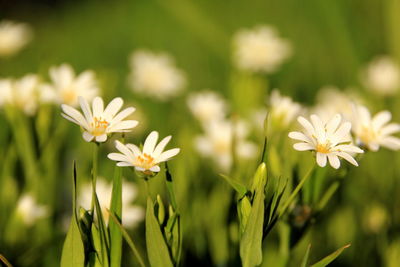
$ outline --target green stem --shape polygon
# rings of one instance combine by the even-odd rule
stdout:
[[[92,196],[91,209],[93,215],[94,213],[93,214],[94,209],[94,203],[96,195],[96,188],[97,176],[98,158],[99,143],[94,143],[93,150],[93,158],[91,176],[92,174]]]
[[[311,168],[309,170],[304,176],[300,182],[296,187],[282,207],[279,212],[279,218],[283,215],[291,203],[292,203],[302,187],[306,181],[310,176],[314,169],[315,165],[314,163]]]

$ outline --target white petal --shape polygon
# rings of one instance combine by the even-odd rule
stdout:
[[[126,148],[127,146],[133,153],[135,157],[136,155],[136,157],[142,154],[141,150],[135,145],[133,144],[126,144]]]
[[[91,142],[93,140],[94,136],[89,133],[85,131],[82,135],[85,141],[87,142]]]
[[[104,104],[102,98],[98,97],[95,97],[92,103],[93,116],[98,118],[103,115]]]
[[[87,100],[80,96],[79,95],[78,99],[82,110],[85,116],[87,122],[89,123],[93,121],[93,117],[91,112],[90,107],[87,101]]]
[[[323,141],[325,141],[326,136],[325,131],[324,125],[320,118],[316,115],[314,114],[310,116],[312,123],[314,127],[315,132],[318,140]]]
[[[308,120],[301,116],[299,116],[297,120],[298,120],[299,123],[303,126],[310,136],[311,136],[315,135],[315,131],[313,126],[312,125]]]
[[[308,143],[297,143],[293,145],[293,148],[296,150],[300,151],[315,150],[315,147]]]
[[[392,150],[399,150],[400,148],[400,139],[396,137],[390,136],[389,137],[383,138],[384,139],[380,141],[380,144],[385,147]]]
[[[171,149],[164,152],[157,158],[156,159],[157,162],[160,163],[158,162],[163,162],[168,160],[179,153],[180,151],[180,149],[178,148],[173,148],[175,149]]]
[[[160,171],[160,167],[157,165],[156,165],[152,167],[151,166],[150,171],[155,172],[159,172]]]
[[[132,151],[129,150],[125,145],[118,141],[115,141],[115,145],[118,150],[125,155],[130,158],[134,158],[134,156],[132,152]]]
[[[372,120],[372,124],[374,128],[374,129],[378,130],[379,129],[384,125],[388,123],[391,119],[391,113],[388,111],[381,111],[374,116]]]
[[[358,147],[353,145],[339,145],[335,147],[335,150],[340,150],[344,152],[357,153],[363,153],[364,151]]]
[[[135,170],[142,172],[146,170],[146,169],[143,168],[139,166],[135,166]]]
[[[129,130],[137,126],[138,125],[138,121],[134,120],[128,120],[124,121],[121,121],[107,128],[107,131],[108,133],[115,132],[123,130]]]
[[[346,138],[349,133],[351,129],[351,124],[350,122],[346,122],[341,125],[331,138],[330,142],[331,140],[332,145],[334,145],[341,142],[345,141],[344,138]]]
[[[116,98],[115,98],[108,104],[103,113],[104,117],[108,120],[111,120],[115,115],[121,108],[123,104],[123,102],[122,98],[118,97]]]
[[[106,156],[110,159],[116,161],[125,161],[129,162],[129,158],[125,155],[120,153],[110,153]]]
[[[104,135],[96,136],[96,142],[105,142],[107,139],[107,135],[106,134],[102,134]]]
[[[122,167],[129,167],[134,166],[130,163],[126,162],[119,162],[118,161],[117,166]]]
[[[359,106],[357,110],[358,112],[359,118],[356,118],[361,120],[362,124],[369,124],[371,120],[371,116],[369,110],[364,106]]]
[[[64,104],[62,104],[61,107],[62,111],[67,115],[73,119],[80,125],[86,129],[88,129],[88,124],[84,117],[83,116],[79,111],[72,107]]]
[[[382,128],[380,132],[381,135],[390,135],[396,133],[400,131],[400,124],[394,123],[390,123],[392,124],[389,124]]]
[[[340,161],[337,155],[332,154],[327,154],[330,165],[334,168],[337,169],[340,167]]]
[[[290,132],[288,136],[293,139],[309,143],[313,143],[313,142],[309,137],[304,134],[300,132]]]
[[[143,153],[145,153],[149,155],[151,155],[153,152],[158,139],[158,132],[156,131],[152,131],[148,136],[145,141],[143,147]]]
[[[160,156],[160,155],[163,151],[165,147],[171,139],[171,136],[168,136],[162,139],[162,140],[155,148],[152,155],[153,155],[154,158],[156,158]]]
[[[323,153],[317,152],[316,154],[316,158],[317,164],[321,167],[325,167],[327,162],[327,155]]]
[[[113,118],[112,119],[110,123],[112,124],[117,123],[121,121],[131,114],[135,111],[135,108],[131,107],[129,107],[123,110],[119,113]]]
[[[338,154],[336,155],[341,157],[352,164],[356,166],[358,166],[358,164],[356,160],[349,154],[345,152],[341,152],[337,153]]]
[[[333,134],[337,129],[341,121],[341,116],[340,114],[336,114],[333,118],[331,118],[329,122],[326,125],[326,129],[329,134]]]

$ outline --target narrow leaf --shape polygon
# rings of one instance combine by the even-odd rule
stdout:
[[[153,202],[149,196],[147,200],[146,219],[146,242],[149,261],[152,267],[173,267],[169,251],[159,225],[157,219],[154,214],[154,207]]]
[[[0,255],[0,261],[4,263],[6,266],[7,267],[12,267],[11,263],[1,254]]]
[[[310,266],[313,267],[324,267],[326,266],[336,259],[346,248],[350,247],[351,244],[348,244],[340,248],[334,252],[324,258],[316,263]]]
[[[109,223],[110,243],[111,241],[110,248],[110,267],[121,267],[122,247],[122,234],[118,226],[114,221],[115,220],[110,220]],[[119,223],[120,221],[121,223],[122,215],[122,168],[116,166],[115,168],[113,181],[112,194],[110,208],[110,213],[115,214]]]
[[[67,236],[64,242],[62,253],[60,267],[68,267],[72,266],[77,267],[84,266],[85,262],[85,258],[84,247],[81,236],[80,230],[78,226],[78,222],[76,212],[76,181],[77,177],[76,172],[76,165],[74,161],[73,180],[73,209],[71,221]]]
[[[307,267],[308,262],[309,258],[310,249],[311,247],[311,245],[312,244],[308,245],[307,249],[302,261],[301,266],[302,267]]]
[[[238,181],[231,178],[223,174],[220,174],[220,175],[238,194],[238,198],[240,199],[244,197],[245,196],[247,192],[247,188],[243,184]]]
[[[254,180],[259,181],[255,189],[255,195],[252,207],[248,221],[246,225],[244,233],[240,242],[240,255],[243,267],[252,267],[261,264],[262,260],[262,239],[263,233],[264,211],[265,186],[267,177],[266,176],[266,166],[264,162],[258,168],[255,175]]]

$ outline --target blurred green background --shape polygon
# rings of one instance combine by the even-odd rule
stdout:
[[[330,83],[339,87],[355,86],[365,94],[359,83],[359,70],[376,55],[388,54],[400,61],[400,0],[313,0],[215,1],[211,0],[193,1],[178,0],[52,1],[14,1],[0,0],[0,19],[28,22],[34,28],[34,39],[21,53],[14,57],[0,60],[0,77],[20,77],[26,73],[38,73],[47,79],[48,67],[66,62],[71,64],[78,73],[86,69],[94,69],[100,79],[103,96],[108,100],[116,96],[122,96],[126,102],[138,104],[146,118],[146,129],[127,141],[140,140],[152,129],[160,130],[161,136],[173,135],[172,145],[182,147],[182,153],[171,165],[177,177],[178,193],[182,208],[185,237],[183,267],[197,262],[202,265],[218,265],[210,250],[214,249],[211,234],[216,233],[202,226],[213,220],[206,213],[212,185],[224,184],[208,165],[192,154],[190,135],[196,133],[184,113],[177,111],[186,111],[184,96],[168,104],[134,96],[127,85],[128,57],[133,50],[141,48],[167,52],[175,57],[177,66],[187,72],[188,92],[208,88],[221,92],[227,99],[230,95],[230,82],[232,70],[232,36],[238,29],[263,24],[273,25],[293,46],[293,56],[277,72],[268,76],[269,88],[280,88],[282,92],[305,104],[311,104],[318,89]],[[362,160],[361,167],[352,170],[349,176],[305,239],[291,252],[294,259],[290,266],[297,266],[307,244],[312,243],[312,259],[317,260],[346,243],[353,244],[332,266],[398,266],[389,264],[400,257],[400,159],[395,152],[380,149],[380,153],[367,154]],[[50,224],[60,228],[62,214],[69,211],[71,166],[73,158],[77,160],[79,172],[85,177],[89,172],[91,155],[75,127],[71,125],[69,133],[71,137],[62,144],[64,154],[58,159],[62,168],[57,173],[56,213]],[[16,247],[10,247],[0,241],[0,253],[4,253],[15,266],[57,266],[64,235],[60,229],[54,229],[44,244],[37,240],[38,247],[47,250],[34,255],[38,250],[29,246],[29,241]],[[388,218],[378,232],[371,232],[365,227],[367,215],[377,202]],[[283,249],[277,245],[277,236],[271,236],[265,244],[266,256],[264,266],[280,266],[279,259]],[[100,165],[99,173],[105,176],[112,174],[113,166],[105,157],[109,149],[103,149],[104,164]],[[6,144],[12,137],[3,116],[0,120],[2,131],[0,145]],[[203,191],[198,198],[206,202],[197,208],[189,197],[195,191]],[[143,247],[143,224],[133,234]],[[390,108],[396,121],[400,121],[400,108],[392,104]],[[0,162],[6,157],[6,150],[1,149]],[[123,255],[129,263],[131,256],[128,251]],[[124,177],[132,177],[127,169]],[[153,181],[156,188],[159,182]],[[283,226],[277,230],[285,231]]]

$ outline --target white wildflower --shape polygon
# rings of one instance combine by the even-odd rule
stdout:
[[[23,221],[27,226],[32,226],[38,220],[43,218],[47,216],[49,212],[47,206],[38,204],[36,200],[32,195],[28,194],[25,194],[20,197],[16,209],[17,214]]]
[[[302,106],[298,103],[294,102],[290,97],[286,96],[282,96],[279,91],[276,89],[272,91],[269,101],[270,106],[269,113],[270,117],[284,127],[288,127],[299,114],[302,110]]]
[[[139,206],[131,204],[137,198],[138,192],[136,186],[123,180],[122,189],[122,224],[129,228],[135,227],[139,222],[143,220],[144,216],[144,209]],[[109,217],[109,212],[106,210],[110,208],[112,193],[112,185],[102,178],[98,178],[96,184],[96,192],[102,212],[103,217],[108,225]],[[87,183],[82,186],[79,194],[78,201],[79,205],[80,205],[87,210],[91,209],[92,193],[92,183]]]
[[[21,78],[16,80],[10,79],[4,79],[0,80],[0,106],[8,105],[16,108],[22,110],[25,114],[30,115],[34,115],[37,109],[38,105],[38,93],[39,79],[37,75],[32,74],[28,74]]]
[[[394,150],[400,150],[400,139],[392,135],[396,133],[400,132],[400,124],[396,123],[389,123],[392,117],[390,111],[382,111],[378,113],[372,117],[368,109],[364,106],[356,106],[354,110],[355,111],[353,119],[353,128],[352,130],[355,136],[358,143],[372,151],[378,151],[380,146],[386,147],[386,148]]]
[[[304,128],[302,132],[290,132],[288,137],[302,142],[294,144],[294,149],[301,151],[311,150],[316,152],[316,158],[317,164],[321,167],[325,167],[328,159],[331,166],[337,170],[340,166],[339,156],[357,167],[358,164],[351,154],[356,153],[364,153],[359,147],[349,144],[351,142],[348,138],[351,127],[351,122],[345,122],[341,124],[341,117],[338,113],[330,120],[326,123],[321,120],[317,115],[313,114],[310,119],[312,123],[303,117],[298,117],[298,121]]]
[[[263,72],[270,73],[276,71],[279,66],[291,55],[291,46],[287,41],[279,37],[275,29],[269,26],[258,26],[253,29],[243,29],[236,33],[234,37],[234,61],[237,67],[242,70],[256,72]]]
[[[379,95],[387,96],[396,94],[400,88],[400,66],[388,56],[382,56],[373,60],[367,67],[361,75],[362,81],[367,88],[373,92]]]
[[[205,134],[196,138],[195,141],[195,146],[200,154],[213,160],[222,171],[227,171],[231,168],[232,162],[232,145],[235,136],[235,152],[239,159],[250,159],[256,157],[257,148],[253,143],[246,140],[248,126],[243,122],[238,122],[235,126],[229,121],[224,120],[222,121],[212,121],[205,125]]]
[[[156,54],[145,50],[141,50],[133,53],[130,59],[131,71],[129,78],[129,82],[131,87],[134,92],[158,99],[164,101],[176,96],[181,92],[185,85],[186,81],[184,73],[175,67],[173,60],[170,56],[164,53]]]
[[[187,104],[191,112],[194,116],[194,117],[204,124],[213,120],[222,120],[226,116],[227,108],[227,104],[225,100],[218,94],[212,91],[206,91],[201,92],[193,93],[189,96],[187,100]]]
[[[127,144],[125,145],[118,141],[115,142],[116,148],[120,153],[112,153],[108,154],[108,158],[115,161],[118,161],[117,165],[122,167],[127,166],[134,167],[137,171],[142,172],[146,175],[149,175],[160,171],[160,168],[158,164],[167,161],[176,155],[180,152],[180,148],[175,148],[165,151],[163,150],[171,139],[171,136],[168,136],[161,140],[161,141],[157,146],[158,136],[158,132],[152,131],[145,140],[142,152],[135,144]]]
[[[15,54],[20,51],[23,47],[27,45],[32,38],[32,31],[31,27],[27,24],[23,23],[18,23],[11,21],[4,20],[0,22],[0,57],[5,56],[11,56]]]
[[[80,112],[72,107],[64,104],[61,107],[63,112],[62,116],[68,120],[82,127],[84,131],[83,134],[84,141],[90,142],[94,140],[97,142],[105,142],[107,139],[107,135],[117,132],[128,132],[139,123],[135,120],[123,120],[135,111],[135,108],[131,107],[125,109],[118,113],[123,104],[122,98],[116,97],[109,103],[105,109],[103,101],[101,97],[95,97],[92,104],[92,111],[87,101],[82,97],[78,97],[79,102],[84,115]]]
[[[95,74],[92,70],[87,70],[77,75],[75,73],[72,67],[67,64],[63,64],[58,67],[54,66],[50,68],[49,73],[52,83],[43,85],[41,91],[43,102],[53,102],[59,104],[66,104],[75,107],[79,106],[78,99],[78,95],[84,98],[88,101],[92,101],[95,96],[99,95],[98,83],[96,79]]]

